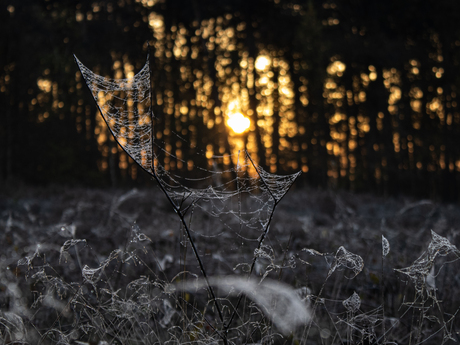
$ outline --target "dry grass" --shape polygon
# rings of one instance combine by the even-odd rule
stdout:
[[[0,200],[0,239],[2,246],[0,257],[0,344],[167,344],[171,343],[286,344],[434,344],[453,343],[459,340],[459,253],[454,245],[458,242],[460,210],[458,206],[405,199],[384,199],[371,196],[328,192],[306,189],[292,190],[278,206],[268,234],[259,250],[255,252],[258,238],[234,238],[229,228],[235,226],[226,216],[210,217],[205,213],[195,212],[192,222],[208,235],[193,232],[198,250],[215,291],[224,322],[220,321],[219,313],[191,250],[190,243],[176,215],[158,190],[91,190],[53,187],[48,189],[25,188],[3,190]],[[270,299],[268,306],[250,294],[255,285],[246,285],[234,292],[215,278],[223,276],[245,277],[256,255],[253,277],[264,281],[259,294]],[[270,290],[270,284],[278,281],[291,287],[298,297],[293,306]],[[300,306],[312,317],[287,329],[294,310]],[[387,256],[382,256],[382,235],[389,241],[390,250]],[[283,323],[267,311],[275,311],[288,322]],[[186,284],[199,282],[197,290]],[[240,290],[245,293],[238,304]]]

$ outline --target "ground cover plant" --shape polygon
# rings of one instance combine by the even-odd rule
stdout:
[[[205,289],[173,290],[171,285],[194,280],[200,273],[176,216],[158,190],[89,190],[57,187],[53,189],[34,188],[3,190],[0,207],[2,239],[0,302],[2,342],[35,344],[138,343],[223,343],[213,328],[218,322],[212,302]],[[263,249],[267,255],[256,266],[254,277],[282,281],[296,290],[311,316],[311,326],[308,322],[285,334],[248,298],[243,304],[239,316],[250,319],[245,324],[237,319],[228,339],[230,343],[281,343],[334,344],[357,343],[439,344],[458,342],[458,290],[459,283],[457,252],[452,244],[458,241],[459,210],[457,206],[405,199],[389,199],[300,188],[291,191],[277,210]],[[231,274],[246,277],[242,263],[251,263],[254,253],[243,245],[229,257],[221,257],[221,249],[228,245],[227,237],[221,236],[206,244],[209,277]],[[340,271],[333,258],[345,253],[337,250],[342,246],[362,257],[364,266],[358,275],[347,269]],[[382,233],[389,242],[390,249],[382,264]],[[239,297],[226,292],[217,296],[235,302]],[[194,221],[204,225],[210,219],[202,215]],[[254,333],[239,333],[245,327]],[[333,266],[337,269],[328,276]]]
[[[104,191],[71,189],[48,191],[5,190],[1,208],[4,252],[1,257],[0,330],[2,343],[59,344],[196,344],[389,344],[452,343],[458,340],[458,249],[454,244],[457,238],[458,208],[425,201],[410,202],[300,189],[289,192],[299,174],[280,176],[265,171],[244,151],[223,156],[209,155],[196,147],[196,162],[207,162],[204,166],[189,162],[169,148],[172,140],[189,145],[177,132],[160,139],[154,136],[154,127],[158,122],[151,110],[150,72],[148,64],[132,79],[114,80],[96,75],[76,61],[107,125],[117,142],[157,183],[157,190]],[[174,174],[162,164],[166,162],[191,165],[186,176]]]

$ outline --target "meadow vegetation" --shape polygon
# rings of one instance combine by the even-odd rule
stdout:
[[[459,207],[425,200],[391,199],[294,187],[278,205],[265,237],[240,237],[227,213],[215,214],[199,208],[193,215],[192,237],[188,237],[177,214],[159,189],[101,190],[74,188],[3,188],[0,206],[0,219],[2,251],[0,258],[0,343],[9,344],[332,344],[447,344],[459,341],[459,252],[455,245],[458,241]],[[194,241],[206,273],[206,280],[191,247],[190,239]],[[241,199],[242,210],[254,201]]]

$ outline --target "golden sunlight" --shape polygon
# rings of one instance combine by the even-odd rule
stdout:
[[[255,62],[255,67],[260,73],[260,71],[264,71],[266,69],[270,66],[271,62],[270,58],[267,56],[262,55],[258,56]]]
[[[237,134],[241,134],[248,130],[250,126],[250,120],[242,114],[240,113],[234,113],[229,115],[229,117],[227,121],[227,125]]]
[[[342,76],[342,75],[346,68],[346,65],[340,61],[337,60],[337,61],[332,62],[327,68],[327,70],[328,74],[333,75]]]

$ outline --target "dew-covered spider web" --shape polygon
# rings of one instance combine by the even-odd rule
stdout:
[[[176,212],[185,219],[194,237],[199,241],[198,250],[200,254],[205,256],[212,252],[214,259],[224,261],[228,267],[233,269],[238,261],[231,263],[227,260],[244,246],[252,253],[259,246],[267,233],[274,209],[290,188],[301,172],[283,176],[267,172],[261,167],[244,150],[234,154],[226,153],[232,164],[223,165],[224,156],[206,156],[205,150],[199,147],[193,147],[194,157],[181,158],[170,149],[170,142],[181,142],[182,147],[189,148],[193,145],[173,130],[159,138],[154,137],[156,123],[160,120],[153,114],[149,59],[139,72],[131,78],[123,79],[112,79],[95,74],[75,58],[88,87],[108,127],[118,143],[131,158],[148,173],[156,179]],[[181,163],[185,171],[178,169],[172,171],[162,164],[164,157]],[[220,238],[218,243],[226,243],[225,247],[215,251],[216,237],[225,237],[225,242]],[[207,162],[203,165],[194,164],[190,170],[189,163],[190,158],[195,162]]]
[[[150,73],[148,63],[133,78],[125,79],[113,79],[101,76],[94,73],[86,67],[75,57],[77,64],[108,127],[116,140],[129,156],[146,171],[150,171],[152,164],[152,126],[150,92]]]

